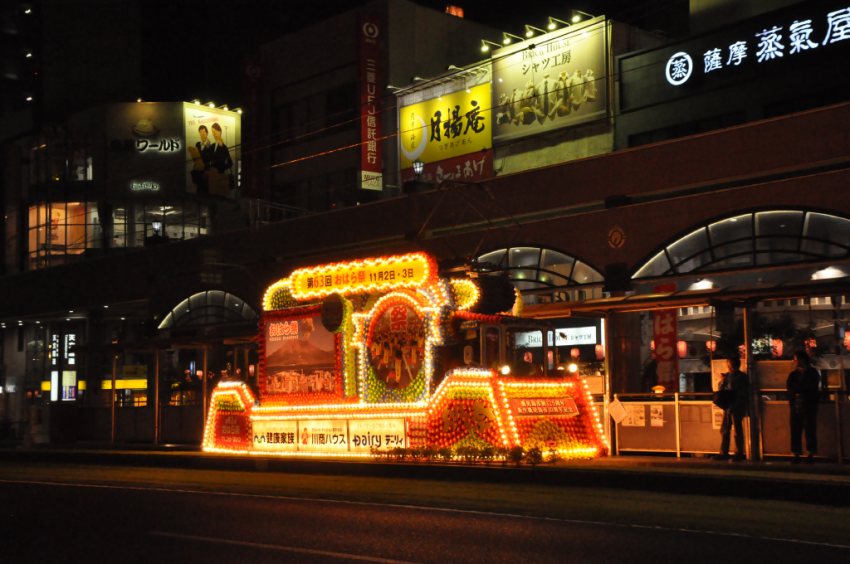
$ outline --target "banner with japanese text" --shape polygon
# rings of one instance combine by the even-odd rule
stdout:
[[[482,151],[477,153],[469,154],[440,161],[425,164],[418,180],[432,183],[436,186],[440,186],[445,181],[475,182],[491,178],[493,174],[492,151]],[[401,171],[402,181],[406,182],[418,179],[412,167]]]
[[[464,90],[408,106],[399,109],[400,147],[401,170],[411,168],[413,161],[418,159],[427,164],[488,149],[492,147],[492,114],[489,110],[490,92],[490,84],[486,83]]]
[[[493,51],[493,87],[492,92],[493,140],[505,140],[540,134],[568,126],[605,117],[607,113],[606,23],[604,21],[588,25],[568,27]]]
[[[380,39],[382,25],[379,19],[371,16],[361,15],[358,20],[359,70],[360,99],[361,107],[361,164],[360,183],[362,189],[383,190],[382,171],[382,152],[381,139],[382,135],[381,100],[383,78]]]
[[[677,348],[678,338],[678,324],[677,309],[654,310],[654,333],[657,385],[664,386],[666,393],[679,392],[679,360]],[[654,286],[652,290],[656,293],[676,292],[676,283],[667,283]]]
[[[298,434],[297,421],[293,420],[287,420],[283,421],[253,421],[253,450],[279,452],[296,452],[298,445]]]
[[[405,419],[369,419],[359,420],[353,419],[349,421],[350,439],[350,452],[368,453],[372,447],[381,448],[402,448],[406,447],[405,438]]]

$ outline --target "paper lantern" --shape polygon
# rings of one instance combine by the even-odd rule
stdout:
[[[850,332],[846,333],[845,334],[844,344],[847,349],[850,350]]]
[[[575,359],[579,357],[580,356],[580,352],[578,348],[572,348],[570,353],[571,357],[571,358]]]
[[[685,358],[687,355],[688,350],[687,343],[686,341],[678,341],[677,345],[678,353],[680,358]]]
[[[780,339],[773,339],[771,343],[772,352],[773,356],[777,357],[781,357],[783,352],[783,341]]]
[[[708,351],[715,352],[717,344],[716,341],[711,340],[706,342],[706,347]]]
[[[595,347],[596,356],[597,360],[601,360],[604,359],[604,346],[601,344],[597,344]]]
[[[655,342],[653,339],[650,344],[651,351],[655,351]]]

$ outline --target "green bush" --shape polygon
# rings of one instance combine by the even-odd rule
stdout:
[[[443,462],[447,462],[451,461],[453,454],[452,449],[448,447],[443,447],[438,450],[438,454],[440,458]]]
[[[525,461],[533,467],[543,462],[543,453],[539,447],[533,447],[526,452]]]
[[[417,448],[409,448],[408,451],[408,455],[410,459],[417,463],[421,460],[422,456],[423,449]]]
[[[497,457],[501,460],[502,466],[506,466],[510,460],[510,449],[506,447],[496,447],[496,453]]]
[[[551,448],[548,452],[548,461],[554,465],[557,462],[561,461],[563,458],[558,452],[555,448]]]
[[[522,446],[517,445],[511,448],[508,454],[509,460],[519,466],[523,460],[525,456],[525,451]]]
[[[485,465],[489,465],[490,462],[492,462],[496,455],[496,449],[491,446],[486,446],[480,449],[480,455],[479,453],[480,458],[484,463]]]
[[[430,446],[426,446],[422,451],[422,456],[426,462],[431,462],[437,455],[437,451],[434,447]]]

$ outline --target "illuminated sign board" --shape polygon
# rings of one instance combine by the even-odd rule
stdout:
[[[359,54],[359,81],[361,116],[361,189],[382,190],[382,123],[380,107],[383,80],[383,71],[380,33],[383,27],[380,19],[365,15],[360,15],[358,22]]]
[[[397,288],[418,287],[435,279],[436,273],[436,266],[431,258],[423,253],[412,254],[334,264],[296,270],[291,277],[291,293],[296,299],[319,298],[335,292],[342,294],[385,291]]]
[[[488,149],[492,146],[492,114],[488,107],[490,99],[490,83],[480,85],[399,109],[401,169],[411,168],[417,158],[427,164]]]
[[[803,20],[779,21],[756,31],[750,36],[742,35],[729,44],[711,46],[704,52],[694,54],[695,62],[687,52],[681,51],[676,53],[669,58],[664,68],[665,77],[671,85],[678,86],[685,84],[695,72],[703,74],[721,73],[730,67],[768,63],[773,64],[818,49],[828,48],[831,44],[850,39],[850,7],[830,12],[823,16]]]
[[[573,398],[515,398],[509,400],[511,413],[515,417],[558,416],[572,417],[578,415],[578,409]]]
[[[574,328],[560,328],[554,330],[555,336],[555,346],[594,345],[597,341],[597,328],[594,326]],[[539,331],[525,332],[516,334],[516,347],[526,347],[531,348],[542,347],[542,333]],[[548,346],[553,346],[553,338],[551,333],[549,333]]]
[[[406,429],[404,419],[393,419],[309,420],[256,420],[252,424],[253,449],[258,451],[281,452],[344,453],[352,452],[368,454],[372,448],[393,448],[406,446]]]
[[[131,189],[134,191],[159,191],[161,186],[157,183],[151,182],[135,182],[135,181],[131,183]]]
[[[604,117],[607,113],[606,23],[602,21],[582,26],[573,26],[535,37],[495,51],[492,56],[492,87],[493,140],[497,141],[541,134],[561,128]]]

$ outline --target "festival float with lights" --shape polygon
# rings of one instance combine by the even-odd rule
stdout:
[[[539,367],[523,361],[512,350],[512,335],[519,330],[548,330],[545,323],[520,317],[522,302],[518,292],[504,278],[491,276],[471,277],[458,273],[440,274],[435,258],[422,252],[298,269],[266,290],[258,335],[260,358],[257,397],[245,382],[224,381],[213,391],[204,434],[204,450],[217,453],[314,457],[368,457],[389,449],[482,447],[508,448],[516,446],[555,451],[561,458],[594,458],[608,453],[601,421],[584,381],[568,371],[555,369],[557,352],[543,348],[551,361]]]

